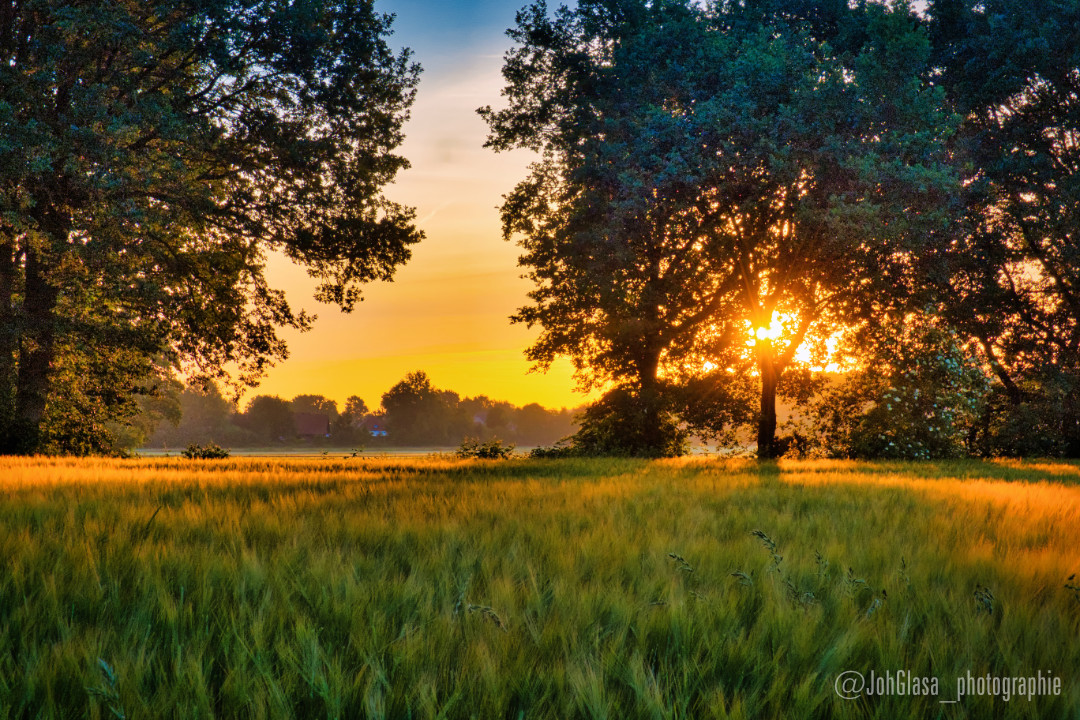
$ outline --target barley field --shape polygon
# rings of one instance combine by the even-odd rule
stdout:
[[[673,461],[380,459],[85,460],[0,458],[0,718],[1080,718],[1080,523],[1080,465],[1054,462],[861,463],[688,459]],[[1056,677],[1059,691],[1041,695],[957,693],[960,679],[1030,677]],[[850,689],[851,671],[872,677],[923,678],[885,695]]]

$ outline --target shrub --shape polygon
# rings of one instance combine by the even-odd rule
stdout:
[[[529,457],[535,459],[552,459],[574,457],[582,455],[581,451],[573,445],[568,442],[561,441],[551,446],[533,448],[529,453]]]
[[[206,445],[191,444],[181,453],[184,458],[191,459],[222,459],[230,457],[230,451],[219,446],[215,443],[211,442]]]
[[[861,339],[866,366],[847,374],[837,385],[826,391],[811,409],[809,431],[820,453],[834,457],[894,459],[943,459],[973,454],[977,427],[990,390],[989,380],[976,360],[949,329],[938,326],[926,316],[914,313],[883,323]]]
[[[689,450],[688,433],[668,406],[667,401],[660,392],[643,393],[627,388],[617,388],[608,392],[604,397],[587,407],[580,417],[581,427],[570,441],[577,454],[592,456],[674,457],[686,454]]]
[[[478,439],[466,437],[456,452],[457,456],[461,458],[496,459],[505,459],[511,456],[515,446],[511,444],[505,444],[497,438],[482,442]]]

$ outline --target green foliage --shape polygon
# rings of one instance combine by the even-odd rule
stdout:
[[[224,459],[230,457],[230,451],[221,447],[214,443],[210,443],[204,446],[195,444],[191,444],[181,453],[184,458],[191,459]]]
[[[491,129],[488,145],[497,150],[529,148],[543,155],[502,206],[504,236],[519,240],[534,288],[514,319],[542,330],[527,356],[543,369],[561,355],[572,359],[582,385],[599,387],[609,383],[645,395],[705,373],[706,364],[758,380],[760,390],[759,453],[768,458],[775,450],[775,394],[800,345],[815,331],[826,335],[838,324],[854,322],[907,294],[910,266],[946,224],[956,178],[945,146],[956,125],[932,79],[930,42],[906,4],[830,3],[833,19],[826,22],[810,2],[780,13],[752,11],[739,3],[594,1],[551,12],[539,1],[520,12],[504,69],[506,108],[481,110]],[[748,331],[768,326],[776,313],[791,318],[781,336],[746,345]],[[602,447],[648,439],[648,432],[595,440]],[[645,455],[661,451],[655,442],[640,449]]]
[[[759,403],[759,389],[749,373],[734,373],[722,368],[715,368],[710,371],[693,375],[680,385],[676,394],[678,414],[691,434],[719,446],[731,448],[739,444],[738,431],[754,427],[758,419]],[[790,378],[794,373],[785,374],[785,390]]]
[[[977,358],[967,351],[954,332],[931,321],[927,316],[912,313],[893,319],[858,335],[859,355],[864,366],[837,379],[815,403],[811,411],[809,426],[803,429],[823,453],[832,457],[899,459],[937,459],[961,457],[978,452],[976,438],[990,391],[990,382]]]
[[[493,439],[483,442],[477,438],[465,438],[456,452],[457,456],[461,458],[490,459],[506,459],[511,457],[515,446],[511,444],[504,444],[500,439]]]
[[[529,451],[529,457],[532,459],[540,459],[542,460],[564,458],[585,457],[584,453],[580,450],[569,440],[549,446],[538,446]]]
[[[608,392],[599,400],[586,407],[579,417],[581,426],[570,441],[576,455],[588,456],[677,457],[689,452],[688,433],[673,412],[665,406],[665,400],[659,392],[647,396],[621,387]]]
[[[1080,457],[1080,377],[1051,365],[1023,380],[1016,387],[1019,398],[1012,398],[1003,386],[996,385],[986,404],[978,441],[981,454],[989,456],[1028,457]]]
[[[576,428],[573,411],[569,409],[556,410],[545,408],[537,403],[529,403],[512,411],[512,423],[520,443],[543,445],[553,443],[572,433]]]
[[[58,455],[122,454],[143,444],[155,425],[162,420],[177,417],[176,397],[178,383],[172,378],[170,369],[162,367],[136,350],[99,344],[84,348],[64,342],[52,369],[53,389],[44,411],[44,426],[39,438],[39,452]]]
[[[927,277],[948,301],[940,312],[976,342],[1001,386],[986,422],[985,452],[1008,454],[1040,454],[1080,456],[1077,381],[1080,376],[1080,245],[1075,241],[1080,212],[1080,45],[1077,41],[1080,3],[1041,0],[1019,3],[1002,0],[932,0],[928,8],[936,62],[942,69],[939,83],[964,121],[954,151],[964,174],[963,207],[954,226],[945,263]]]
[[[362,444],[368,440],[370,436],[367,431],[367,421],[369,410],[364,400],[358,396],[352,395],[347,398],[344,407],[340,414],[337,414],[336,403],[333,409],[335,418],[331,423],[331,443],[337,446]]]
[[[268,286],[264,271],[267,253],[278,251],[305,267],[318,282],[317,298],[351,309],[364,282],[389,278],[421,235],[413,226],[413,211],[383,198],[381,190],[408,163],[395,152],[420,71],[405,52],[394,53],[386,43],[391,17],[374,12],[371,2],[237,0],[226,3],[167,0],[141,2],[31,0],[11,6],[0,28],[0,404],[0,450],[9,452],[90,451],[107,446],[106,423],[127,416],[133,387],[148,371],[145,360],[188,366],[219,377],[232,367],[239,382],[251,382],[287,350],[276,329],[308,327],[312,317],[291,309],[283,293]],[[63,386],[62,367],[83,363],[85,385],[112,386],[124,400],[110,405],[78,382]],[[130,354],[134,358],[109,370],[83,357]],[[55,418],[85,414],[86,423],[57,423]],[[62,438],[81,427],[70,442]]]
[[[126,720],[127,716],[123,709],[117,688],[118,682],[114,669],[104,659],[98,658],[98,664],[101,671],[103,682],[100,686],[87,688],[88,693],[107,707],[112,717],[118,720]]]
[[[176,425],[181,421],[183,409],[182,395],[185,387],[179,380],[171,376],[167,376],[152,384],[147,384],[138,390],[136,397],[138,409],[134,415],[122,422],[117,422],[112,425],[118,448],[130,451],[149,445],[156,432],[163,426]]]

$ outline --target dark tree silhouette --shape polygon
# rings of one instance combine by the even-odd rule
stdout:
[[[394,53],[387,44],[391,18],[375,12],[371,2],[232,0],[217,3],[198,0],[27,0],[0,5],[0,452],[76,450],[54,434],[47,449],[43,427],[68,414],[92,414],[83,425],[102,424],[101,413],[124,414],[144,379],[176,363],[221,376],[230,364],[249,382],[287,351],[275,328],[308,326],[311,318],[290,308],[282,293],[268,286],[264,273],[267,252],[281,251],[320,280],[318,298],[350,309],[359,298],[360,283],[389,277],[419,238],[411,210],[384,199],[380,189],[408,164],[395,153],[420,70],[405,52]],[[82,377],[104,370],[94,358],[116,354],[108,384],[113,394],[86,403],[84,383],[58,381],[63,367]]]
[[[913,259],[946,221],[955,176],[944,152],[952,121],[930,80],[929,43],[916,18],[903,6],[827,3],[815,14],[806,2],[778,13],[779,3],[719,3],[706,6],[687,0],[584,0],[551,13],[541,0],[520,11],[504,67],[506,108],[480,110],[492,130],[487,144],[497,150],[524,147],[543,155],[502,206],[505,236],[521,239],[523,264],[537,287],[514,319],[542,329],[528,356],[543,368],[559,356],[569,356],[586,386],[617,385],[617,393],[585,418],[581,437],[636,438],[625,451],[640,455],[678,452],[678,425],[670,418],[674,383],[696,378],[708,366],[716,383],[755,377],[760,389],[756,426],[759,455],[776,456],[776,395],[808,334],[868,317],[880,303],[907,293]],[[590,418],[613,429],[589,430]]]

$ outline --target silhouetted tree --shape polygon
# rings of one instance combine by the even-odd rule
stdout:
[[[291,410],[295,413],[317,413],[327,415],[332,424],[338,419],[339,415],[336,401],[321,395],[311,394],[302,394],[294,397],[290,402]]]
[[[939,291],[939,312],[976,342],[999,384],[990,408],[984,453],[1080,456],[1080,213],[1080,4],[1074,0],[1018,2],[1003,0],[931,0],[928,5],[940,85],[963,122],[956,147],[957,165],[963,169],[965,212],[952,240],[950,262],[931,277]]]
[[[294,418],[291,403],[277,396],[257,395],[251,399],[241,416],[237,418],[237,423],[256,434],[259,439],[271,443],[295,440],[296,435]]]
[[[234,366],[241,381],[251,381],[287,351],[275,328],[308,326],[311,317],[293,311],[282,293],[268,286],[264,271],[267,252],[281,251],[319,280],[318,299],[350,309],[358,299],[361,282],[389,278],[421,235],[413,226],[413,211],[383,198],[381,190],[407,162],[395,153],[420,70],[386,44],[392,18],[375,12],[371,2],[236,0],[217,2],[187,0],[105,1],[28,0],[0,5],[0,452],[83,451],[96,446],[83,440],[64,441],[58,416],[80,415],[83,433],[135,411],[130,399],[159,359],[165,368],[182,361],[218,377]],[[65,368],[78,366],[84,380],[95,371],[114,392],[93,397],[94,387],[60,380]],[[94,354],[124,359],[111,367],[94,362]]]
[[[808,335],[865,317],[909,289],[913,264],[946,221],[955,180],[945,145],[953,126],[931,77],[929,41],[906,5],[804,3],[777,14],[778,3],[717,3],[706,6],[687,0],[586,0],[550,13],[542,0],[519,12],[504,68],[506,109],[480,109],[492,130],[487,145],[499,151],[521,147],[542,152],[528,177],[508,195],[502,209],[504,235],[520,239],[534,291],[513,320],[542,328],[527,356],[544,368],[560,355],[571,358],[585,386],[616,385],[603,404],[585,416],[582,431],[592,437],[623,436],[637,454],[668,454],[682,448],[670,385],[718,367],[715,378],[756,376],[760,391],[756,424],[759,456],[776,455],[776,394]],[[612,425],[588,430],[592,420]]]
[[[186,385],[179,395],[179,413],[174,422],[160,422],[149,442],[156,446],[183,447],[191,443],[203,445],[208,443],[231,444],[237,439],[237,429],[232,422],[237,411],[235,404],[225,398],[216,383]]]

